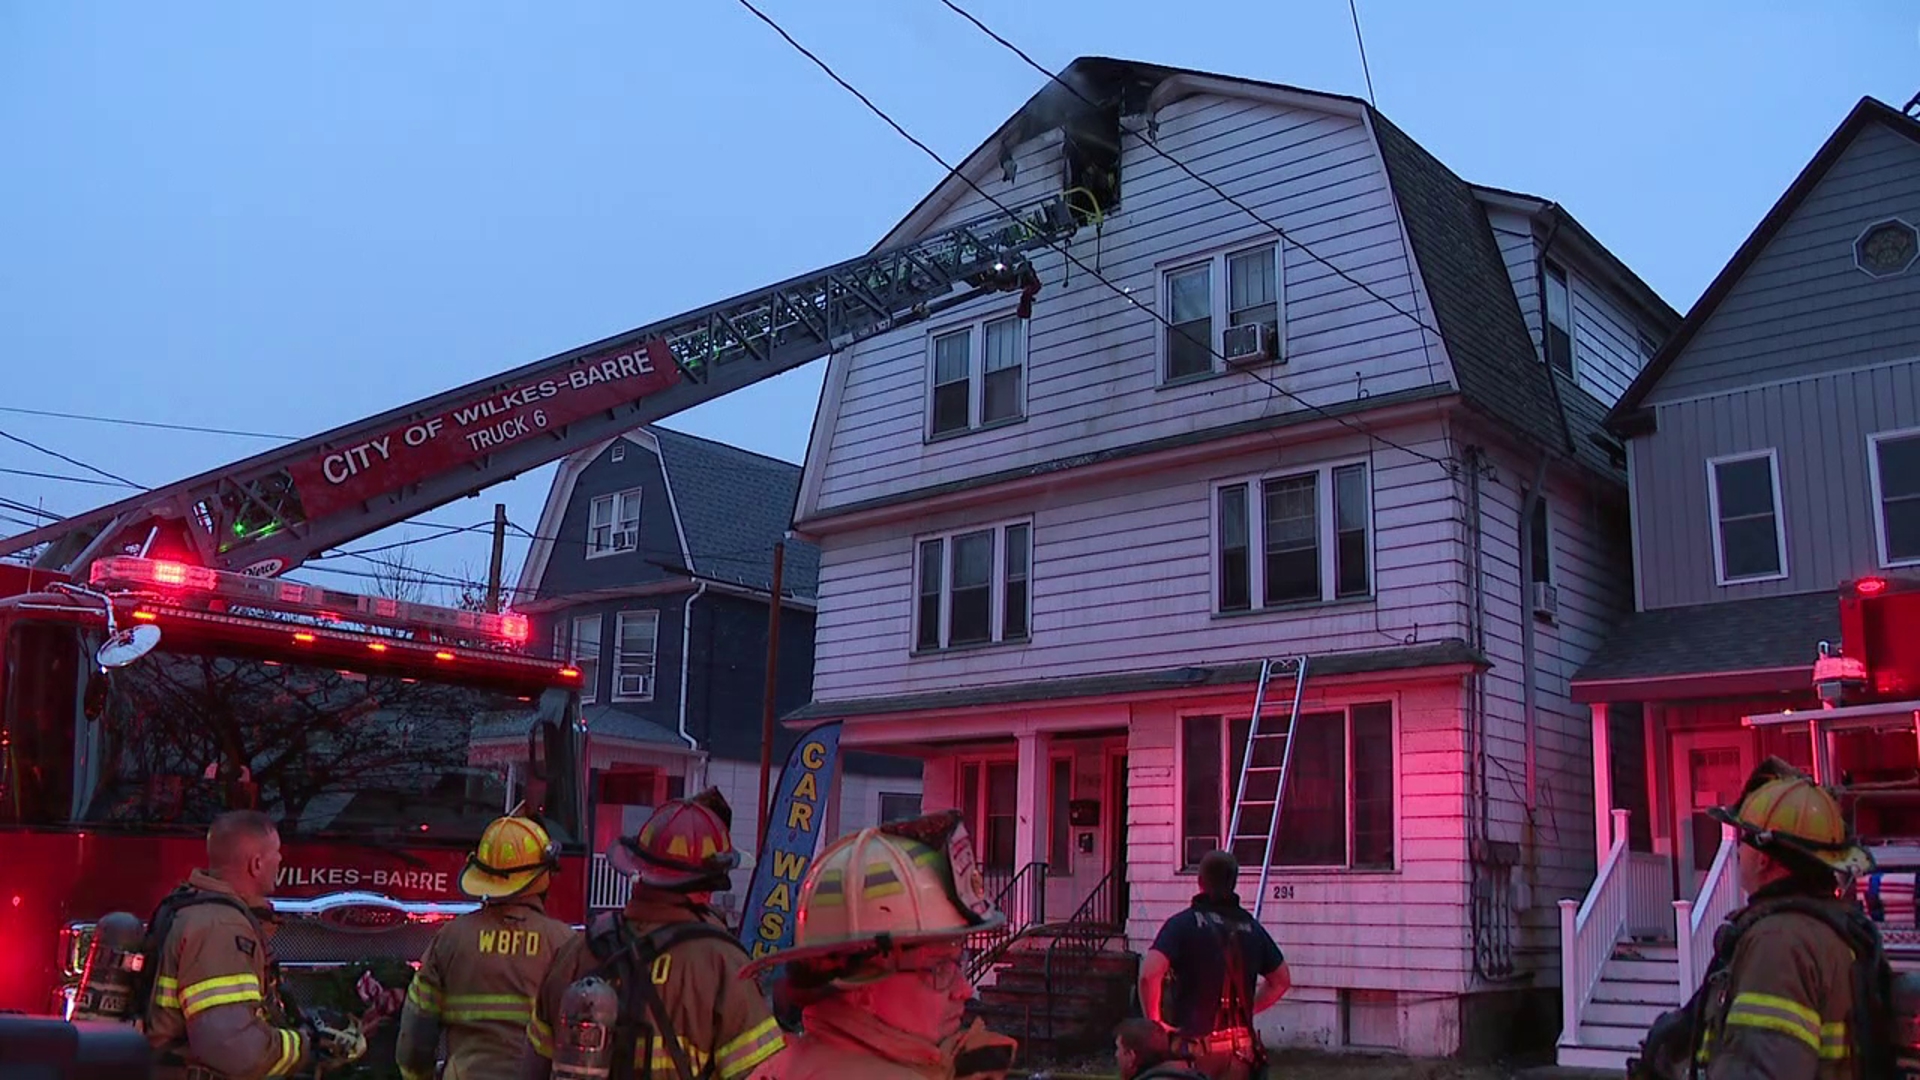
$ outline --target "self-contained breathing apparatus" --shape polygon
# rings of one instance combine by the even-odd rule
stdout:
[[[143,948],[146,926],[129,912],[113,912],[101,918],[95,926],[74,1000],[71,1019],[83,1021],[123,1021],[137,1018],[145,1012],[135,1013],[132,1006],[137,985],[150,960]]]
[[[1689,1080],[1702,1074],[1698,1062],[1709,1007],[1727,991],[1728,970],[1740,938],[1769,915],[1792,911],[1818,919],[1833,930],[1852,950],[1853,1013],[1848,1022],[1861,1080],[1918,1080],[1920,1072],[1920,974],[1892,975],[1876,924],[1858,907],[1803,897],[1791,896],[1755,902],[1716,932],[1714,956],[1701,985],[1683,1007],[1663,1013],[1649,1029],[1639,1056],[1627,1060],[1629,1080]]]
[[[607,912],[597,917],[588,929],[588,946],[600,964],[570,986],[564,994],[555,1033],[552,1073],[556,1080],[632,1080],[635,1050],[656,1037],[674,1063],[679,1080],[697,1080],[706,1073],[695,1070],[649,974],[656,959],[681,942],[702,938],[722,941],[745,954],[739,940],[722,928],[700,921],[668,924],[643,935],[634,935],[621,912]]]
[[[162,950],[178,912],[203,903],[223,903],[253,918],[251,911],[238,899],[181,885],[162,899],[145,925],[128,912],[112,912],[97,922],[75,996],[74,1019],[141,1023],[146,1017]]]

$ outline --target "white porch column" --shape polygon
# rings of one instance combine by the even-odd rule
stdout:
[[[1017,783],[1018,787],[1014,869],[1016,873],[1047,853],[1050,761],[1050,734],[1030,732],[1017,737]]]
[[[1596,868],[1604,864],[1612,844],[1612,814],[1613,804],[1610,773],[1610,759],[1611,751],[1607,703],[1591,703],[1590,707],[1592,722],[1594,821],[1596,836]]]

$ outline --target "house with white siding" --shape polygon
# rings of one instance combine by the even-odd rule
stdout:
[[[821,549],[812,701],[786,718],[793,726],[842,719],[844,745],[921,759],[925,807],[959,807],[973,824],[990,877],[1026,935],[1065,921],[1109,954],[1137,954],[1192,894],[1200,854],[1227,845],[1257,865],[1269,820],[1250,811],[1237,839],[1227,832],[1262,658],[1306,655],[1307,675],[1263,917],[1289,958],[1296,989],[1260,1023],[1273,1044],[1386,1047],[1426,1055],[1501,1049],[1516,1030],[1554,1031],[1559,897],[1582,895],[1596,870],[1591,731],[1566,682],[1631,602],[1624,456],[1599,421],[1679,316],[1554,201],[1465,182],[1362,100],[1128,60],[1081,58],[1027,103],[881,241],[883,247],[1064,189],[1090,223],[1065,247],[1033,258],[1043,286],[1024,320],[1013,296],[983,298],[920,325],[871,338],[831,357],[793,526]],[[1285,718],[1291,682],[1269,688]]]
[[[1597,837],[1603,869],[1589,892],[1567,910],[1567,1009],[1561,1041],[1565,1064],[1619,1065],[1654,1016],[1698,986],[1719,923],[1739,902],[1732,841],[1705,811],[1734,801],[1756,763],[1773,754],[1818,774],[1812,729],[1791,715],[1821,708],[1813,677],[1823,641],[1863,651],[1865,642],[1841,642],[1840,596],[1864,578],[1920,583],[1920,268],[1920,118],[1867,97],[1832,132],[1620,399],[1606,422],[1628,444],[1635,563],[1634,608],[1576,674],[1572,695],[1590,711],[1597,761],[1594,811],[1624,824]],[[1823,746],[1831,774],[1893,790],[1853,803],[1854,826],[1867,838],[1920,832],[1913,794],[1896,789],[1919,769],[1910,708],[1876,716],[1850,716],[1871,722]],[[1886,934],[1916,935],[1910,915]]]

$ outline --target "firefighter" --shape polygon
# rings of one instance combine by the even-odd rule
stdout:
[[[1206,1080],[1188,1068],[1175,1056],[1169,1034],[1164,1027],[1143,1017],[1135,1017],[1122,1022],[1115,1031],[1115,1054],[1120,1080]]]
[[[144,1028],[157,1056],[156,1076],[186,1080],[247,1080],[283,1076],[311,1066],[325,1068],[356,1061],[367,1049],[357,1031],[302,1030],[290,1022],[261,920],[281,864],[281,840],[273,820],[256,811],[239,810],[215,817],[207,836],[209,868],[193,871],[184,887],[161,903],[152,931],[162,935]]]
[[[963,1031],[964,1008],[973,991],[962,967],[965,937],[1005,922],[987,899],[970,840],[957,811],[862,830],[836,840],[823,852],[801,886],[794,946],[760,957],[743,973],[748,976],[784,964],[789,989],[800,1006],[802,1034],[788,1051],[756,1070],[752,1080],[833,1080],[844,1077],[897,1080],[1004,1077],[1012,1063],[1016,1042],[988,1031],[977,1021]]]
[[[510,1080],[517,1076],[533,999],[558,950],[574,937],[573,928],[544,914],[545,897],[558,863],[558,848],[538,821],[510,814],[494,820],[484,832],[459,881],[461,891],[483,903],[480,909],[452,920],[434,936],[410,985],[399,1028],[396,1057],[403,1080],[428,1080],[432,1075],[443,1031],[447,1042],[446,1080]]]
[[[710,788],[690,798],[672,800],[658,807],[633,837],[618,838],[609,851],[611,863],[635,883],[624,912],[602,915],[561,950],[543,983],[528,1024],[524,1076],[540,1080],[563,1070],[568,1076],[610,1067],[612,1076],[737,1079],[782,1050],[786,1039],[756,986],[737,977],[748,958],[742,945],[709,904],[712,894],[731,889],[730,873],[739,861],[730,834],[731,811],[718,789]]]
[[[1166,920],[1142,962],[1138,986],[1144,1016],[1173,1034],[1176,1048],[1189,1052],[1197,1070],[1213,1080],[1244,1080],[1265,1075],[1265,1047],[1253,1027],[1253,1017],[1280,1001],[1290,987],[1290,974],[1283,955],[1265,928],[1242,907],[1236,892],[1239,863],[1229,852],[1217,850],[1204,855],[1197,870],[1200,889],[1188,908]],[[1162,987],[1169,972],[1175,977],[1177,994],[1170,1024],[1163,1016]]]
[[[1806,1080],[1879,1075],[1890,1057],[1886,965],[1877,930],[1848,894],[1854,876],[1872,869],[1872,860],[1849,833],[1836,797],[1778,758],[1769,758],[1751,776],[1736,807],[1718,807],[1708,813],[1739,832],[1738,881],[1750,900],[1717,933],[1715,956],[1701,988],[1684,1009],[1664,1015],[1649,1033],[1643,1059],[1630,1064],[1637,1075],[1667,1076],[1702,1075],[1710,1080],[1764,1076],[1768,1080]]]

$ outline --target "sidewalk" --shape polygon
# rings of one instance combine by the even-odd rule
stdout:
[[[1548,1066],[1516,1066],[1358,1053],[1331,1054],[1306,1051],[1275,1051],[1268,1072],[1269,1080],[1620,1080],[1622,1073]],[[1110,1062],[1082,1062],[1043,1071],[1052,1080],[1118,1080]],[[1018,1068],[1011,1075],[1019,1078],[1034,1075]]]

